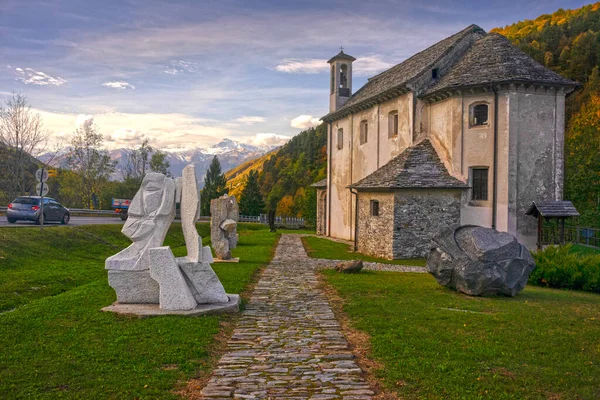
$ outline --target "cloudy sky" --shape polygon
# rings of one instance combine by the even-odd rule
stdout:
[[[473,23],[487,30],[554,11],[559,8],[578,8],[587,2],[568,0],[437,1],[271,0],[176,0],[0,0],[0,101],[13,92],[22,92],[42,115],[45,126],[65,141],[79,123],[92,117],[106,137],[110,147],[133,146],[146,136],[159,148],[185,148],[210,146],[225,137],[254,144],[277,143],[316,123],[328,108],[328,71],[326,60],[337,53],[340,46],[356,58],[353,85],[356,91],[371,76]]]

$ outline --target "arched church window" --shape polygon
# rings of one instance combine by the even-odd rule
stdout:
[[[341,128],[339,128],[337,134],[337,148],[338,150],[343,148],[343,129]]]
[[[394,137],[398,135],[398,110],[393,110],[395,111],[391,111],[388,115],[388,138],[390,138]]]
[[[334,65],[331,65],[330,72],[331,76],[330,77],[330,84],[331,88],[330,89],[332,95],[335,91],[335,69]]]
[[[470,110],[470,126],[487,126],[489,119],[489,107],[487,103],[479,103],[471,105]]]
[[[342,64],[340,68],[340,88],[347,88],[348,83],[347,72],[347,66],[346,64]]]
[[[368,124],[367,120],[363,120],[360,124],[360,144],[363,144],[367,142],[368,140]]]

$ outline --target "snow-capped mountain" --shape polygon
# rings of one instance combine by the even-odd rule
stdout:
[[[181,176],[183,168],[191,162],[196,166],[196,171],[201,187],[204,182],[204,177],[212,160],[215,155],[219,158],[223,172],[233,168],[247,161],[261,156],[274,149],[279,146],[255,146],[238,142],[227,138],[214,145],[207,148],[164,150],[167,155],[167,159],[170,163],[169,172],[175,177]],[[116,168],[112,178],[118,180],[123,178],[127,163],[128,156],[133,149],[122,148],[109,151],[111,159],[116,162]],[[39,157],[40,161],[47,162],[51,159],[50,164],[56,167],[67,168],[67,157],[70,150],[64,149],[59,154],[47,153]]]

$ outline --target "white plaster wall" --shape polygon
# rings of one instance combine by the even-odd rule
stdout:
[[[494,168],[493,162],[494,148],[494,94],[486,93],[476,95],[465,95],[461,97],[454,97],[429,105],[428,116],[430,129],[429,135],[436,143],[440,158],[452,169],[451,173],[455,176],[465,180],[469,179],[469,169],[473,167],[488,167],[488,200],[471,200],[472,196],[471,190],[464,196],[461,212],[461,223],[492,227],[493,178]],[[483,102],[488,103],[488,125],[470,127],[469,112],[471,105]]]
[[[331,191],[329,223],[330,229],[329,235],[335,237],[349,240],[353,239],[353,200],[347,187],[352,182],[351,153],[351,138],[352,134],[351,127],[351,117],[334,122],[332,126],[331,166],[330,172],[331,186]],[[344,144],[342,149],[337,149],[337,132],[341,127],[344,132]]]
[[[517,239],[531,249],[536,248],[537,234],[536,219],[524,214],[533,201],[558,200],[562,194],[562,145],[564,141],[564,92],[557,93],[553,90],[518,87],[513,87],[507,94],[511,101],[509,107],[509,140],[511,147],[508,163],[517,171],[512,171],[508,186],[509,196],[512,201],[509,218],[515,222]]]
[[[380,104],[379,107],[379,167],[385,165],[393,158],[401,153],[412,144],[413,131],[413,93],[411,92]],[[389,112],[398,110],[398,135],[389,139],[388,125],[389,121]]]

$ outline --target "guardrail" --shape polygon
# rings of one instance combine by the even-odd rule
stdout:
[[[70,214],[73,216],[96,216],[119,217],[122,215],[121,214],[112,210],[94,210],[73,208],[69,208]],[[306,226],[304,218],[288,217],[275,217],[275,226],[279,228],[283,227],[293,229],[298,229]],[[260,223],[268,225],[268,214],[262,214],[259,216],[249,216],[239,215],[239,222],[248,223]],[[210,222],[210,216],[200,216],[198,221],[206,222]],[[0,206],[0,214],[6,214],[7,206]],[[177,214],[175,218],[179,218],[179,214]]]

